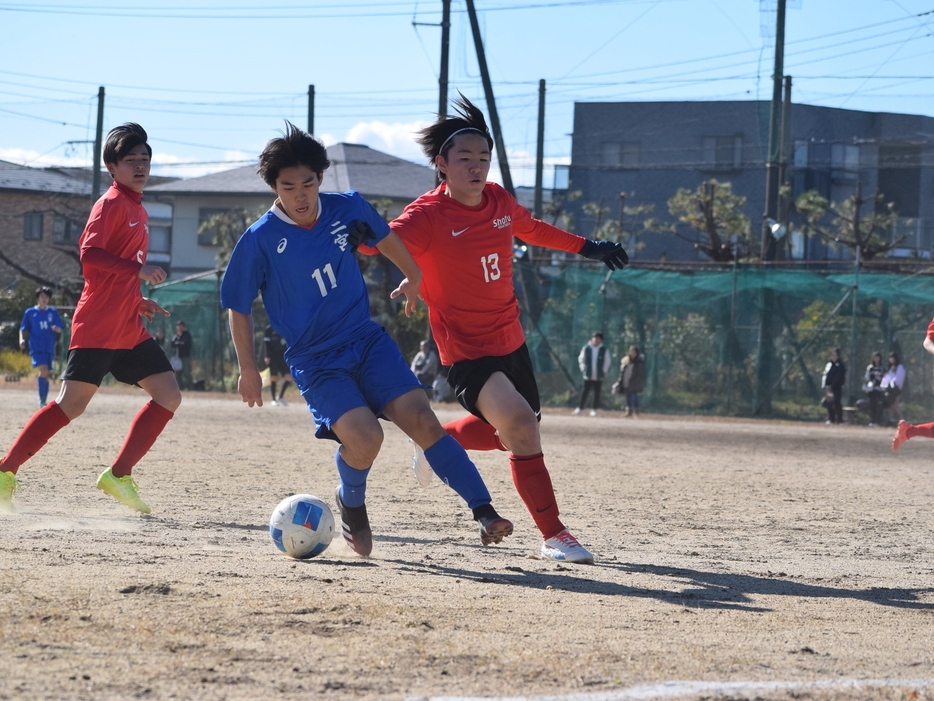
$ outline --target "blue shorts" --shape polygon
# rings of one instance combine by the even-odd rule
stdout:
[[[306,402],[316,424],[316,438],[340,441],[332,429],[333,424],[348,411],[360,407],[367,407],[377,416],[381,415],[384,408],[391,401],[411,391],[422,387],[406,363],[397,345],[381,326],[338,349],[298,361],[300,363],[291,367],[292,377]]]
[[[39,367],[40,365],[44,365],[50,368],[52,367],[53,355],[51,352],[35,352],[31,354],[31,359],[32,367]]]

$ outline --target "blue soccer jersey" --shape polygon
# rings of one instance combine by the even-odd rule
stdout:
[[[249,316],[258,290],[261,294],[271,325],[287,340],[286,361],[293,366],[301,359],[340,347],[376,324],[371,319],[366,285],[348,240],[348,229],[354,221],[365,220],[376,234],[374,245],[389,233],[389,226],[357,192],[319,194],[319,218],[311,229],[298,226],[275,206],[244,233],[236,245],[228,263],[221,289],[221,306]]]
[[[54,354],[56,342],[56,333],[52,327],[62,329],[64,325],[60,316],[55,308],[49,307],[42,311],[39,307],[33,307],[26,310],[19,330],[29,333],[28,345],[30,354]]]

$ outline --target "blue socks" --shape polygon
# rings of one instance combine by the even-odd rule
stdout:
[[[46,404],[50,385],[48,379],[38,375],[37,380],[39,399],[42,404]]]
[[[363,506],[365,501],[366,483],[370,468],[359,470],[348,465],[340,456],[340,446],[338,446],[335,458],[341,483],[341,500],[345,506],[352,508]]]
[[[465,500],[470,510],[491,503],[491,497],[476,467],[459,443],[451,435],[447,435],[425,450],[425,456],[437,476],[455,491]]]

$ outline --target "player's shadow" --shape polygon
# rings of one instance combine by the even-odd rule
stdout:
[[[440,565],[392,560],[400,568],[464,580],[540,589],[550,587],[554,590],[610,596],[648,598],[688,608],[711,609],[731,609],[752,612],[769,612],[773,609],[755,603],[756,596],[780,596],[800,598],[824,598],[847,599],[900,608],[934,610],[934,603],[923,602],[920,596],[934,592],[934,588],[915,589],[871,587],[867,589],[847,588],[797,582],[780,575],[770,576],[725,573],[633,563],[585,565],[563,565],[555,563],[556,570],[546,572],[525,570],[521,567],[507,567],[507,572],[479,572]],[[646,573],[665,579],[669,585],[656,588],[644,588],[590,578],[587,571],[616,570],[623,573]]]

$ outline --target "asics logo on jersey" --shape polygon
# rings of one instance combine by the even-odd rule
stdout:
[[[470,228],[468,227],[465,228],[459,231],[452,231],[451,233],[453,237],[457,237],[465,232]]]
[[[345,251],[349,244],[347,226],[342,224],[339,220],[332,223],[332,229],[330,233],[334,239],[334,243],[339,247],[341,251]]]
[[[281,239],[277,246],[277,253],[283,253],[287,246],[287,240],[288,239],[285,238]]]
[[[137,262],[138,262],[142,264],[144,263],[143,257],[144,253],[142,250],[139,250],[137,254]]]
[[[500,229],[505,228],[511,225],[511,215],[506,215],[503,217],[494,219],[492,223],[495,229]]]

